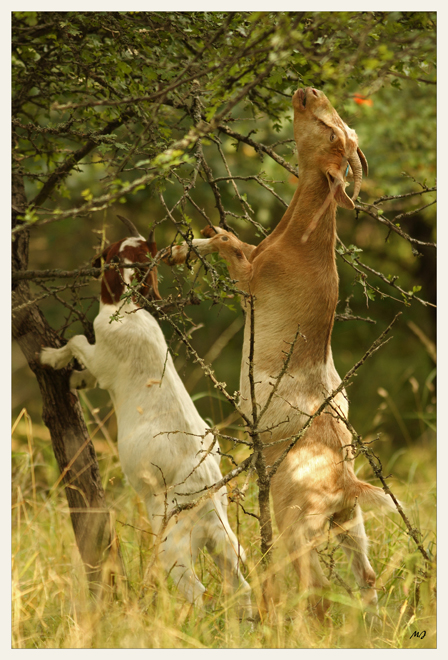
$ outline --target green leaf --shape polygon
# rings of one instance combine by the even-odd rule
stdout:
[[[90,202],[93,198],[93,194],[88,187],[87,189],[86,189],[82,191],[81,192],[82,197],[84,198],[86,202]]]

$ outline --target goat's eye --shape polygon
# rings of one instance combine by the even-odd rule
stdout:
[[[333,142],[336,138],[336,134],[334,133],[333,132],[330,136],[330,141]]]

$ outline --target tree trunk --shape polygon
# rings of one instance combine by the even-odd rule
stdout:
[[[13,311],[13,336],[17,341],[38,381],[43,401],[43,420],[50,431],[53,449],[62,475],[77,545],[84,563],[91,591],[97,593],[101,580],[102,566],[109,553],[112,541],[110,514],[106,506],[96,454],[86,427],[77,393],[69,391],[69,369],[55,370],[40,365],[38,356],[43,346],[60,347],[61,343],[55,331],[49,326],[36,304],[30,304]],[[29,231],[25,230],[17,235],[12,245],[12,256],[13,270],[28,268]],[[22,177],[13,172],[12,186],[13,228],[17,223],[17,215],[24,211],[27,204]],[[30,302],[31,297],[29,286],[25,280],[13,284],[13,309]]]

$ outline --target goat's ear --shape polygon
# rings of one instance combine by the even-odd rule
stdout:
[[[101,267],[102,263],[106,261],[108,251],[109,251],[110,246],[106,246],[108,247],[104,248],[103,252],[95,256],[92,261],[92,267],[97,268]]]
[[[338,205],[349,210],[353,210],[355,207],[353,200],[346,194],[345,189],[345,183],[337,186],[334,197]]]
[[[334,198],[338,205],[349,210],[353,210],[355,207],[354,203],[350,197],[346,194],[345,189],[346,183],[339,169],[335,167],[330,167],[327,171],[327,178],[330,185],[330,189],[334,189]]]

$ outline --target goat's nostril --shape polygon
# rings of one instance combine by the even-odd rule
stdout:
[[[317,98],[318,94],[318,91],[314,88],[312,88],[313,95],[314,94]]]

